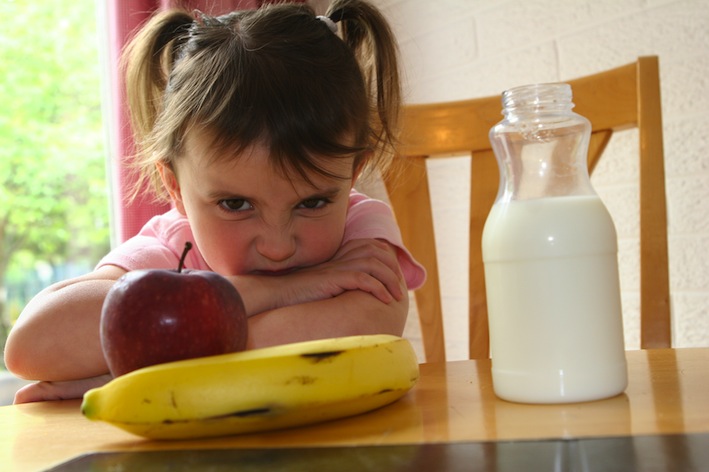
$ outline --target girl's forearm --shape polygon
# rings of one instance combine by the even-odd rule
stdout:
[[[249,330],[248,349],[295,342],[353,335],[376,334],[385,334],[402,335],[408,311],[408,296],[385,304],[368,293],[360,291],[348,291],[336,297],[272,310],[249,318]]]
[[[101,350],[99,333],[100,317],[103,300],[120,273],[108,270],[102,275],[96,273],[50,287],[39,294],[28,304],[8,337],[5,352],[5,361],[7,366],[14,374],[26,379],[55,381],[72,380],[100,375],[109,372]],[[105,277],[107,271],[110,277]]]

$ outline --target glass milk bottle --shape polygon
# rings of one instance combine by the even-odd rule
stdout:
[[[530,403],[558,403],[588,401],[612,396],[623,392],[627,384],[617,258],[617,237],[610,215],[591,185],[587,167],[587,152],[591,127],[588,120],[572,111],[572,92],[569,84],[543,84],[519,87],[503,92],[504,119],[490,130],[490,140],[499,165],[501,176],[498,196],[486,221],[482,241],[489,320],[493,383],[496,396],[510,401]]]

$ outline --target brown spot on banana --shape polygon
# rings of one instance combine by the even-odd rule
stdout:
[[[301,354],[301,357],[310,360],[314,363],[319,363],[327,360],[330,361],[335,357],[345,352],[341,350],[339,351],[332,351],[313,353],[307,353]]]

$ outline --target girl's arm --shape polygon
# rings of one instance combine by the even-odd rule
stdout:
[[[402,334],[408,311],[407,287],[398,264],[396,248],[383,241],[368,239],[351,241],[345,244],[331,260],[326,263],[286,276],[261,279],[257,282],[275,284],[270,292],[270,300],[284,297],[290,300],[259,311],[249,319],[249,348],[254,348],[313,339],[365,334]]]
[[[365,292],[359,291],[346,291],[336,297],[277,309],[254,316],[249,319],[249,335],[248,348],[250,349],[294,342],[352,335],[377,334],[385,334],[402,335],[408,311],[408,296],[386,303]]]
[[[100,376],[85,379],[65,381],[43,381],[30,384],[23,387],[16,392],[14,399],[14,404],[42,401],[64,400],[80,398],[90,389],[99,387],[109,382],[112,378],[110,374],[105,374]]]
[[[249,315],[249,348],[320,338],[373,333],[402,334],[408,308],[406,288],[396,262],[395,249],[387,244],[373,240],[359,240],[346,244],[331,261],[287,276],[235,278]],[[38,294],[26,307],[12,331],[6,347],[5,358],[8,368],[20,377],[45,381],[29,387],[18,396],[18,401],[72,397],[95,383],[94,377],[106,381],[108,369],[101,349],[99,331],[101,308],[106,295],[113,284],[125,271],[114,266],[105,266],[90,274],[53,285]],[[269,300],[279,300],[270,310],[259,310],[269,304]]]
[[[329,261],[285,275],[264,277],[247,275],[228,277],[240,292],[249,316],[260,314],[272,310],[335,297],[347,291],[355,290],[365,292],[386,304],[406,297],[406,287],[402,286],[403,276],[399,264],[395,247],[384,241],[373,239],[361,239],[346,242]]]
[[[36,295],[24,309],[8,337],[5,352],[5,362],[9,370],[23,378],[56,381],[93,377],[109,372],[100,347],[99,328],[101,308],[105,297],[112,285],[126,271],[114,266],[105,266],[89,274],[55,284]]]

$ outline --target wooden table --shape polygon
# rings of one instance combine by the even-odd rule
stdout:
[[[367,414],[317,425],[275,432],[190,441],[148,441],[105,424],[86,420],[79,412],[80,401],[48,402],[0,407],[0,469],[13,471],[46,469],[80,455],[100,451],[172,451],[217,450],[254,454],[267,455],[277,449],[292,464],[297,458],[287,454],[325,447],[310,455],[328,461],[328,451],[337,450],[340,458],[345,451],[373,450],[383,454],[386,448],[369,448],[365,446],[396,445],[398,465],[402,454],[439,462],[452,454],[462,454],[468,463],[478,457],[487,464],[483,470],[506,470],[499,458],[501,449],[521,445],[529,449],[571,447],[578,438],[618,438],[632,440],[646,436],[643,445],[657,449],[670,463],[675,455],[694,455],[694,461],[709,459],[709,348],[639,351],[628,351],[629,385],[625,393],[610,399],[586,403],[558,405],[528,405],[505,402],[495,397],[491,386],[490,361],[458,361],[441,364],[422,364],[420,382],[405,398],[384,408]],[[563,439],[549,444],[524,440]],[[307,470],[318,471],[318,466],[309,461]],[[638,442],[629,445],[637,452]],[[616,443],[602,447],[618,448]],[[446,465],[446,470],[459,470]]]

